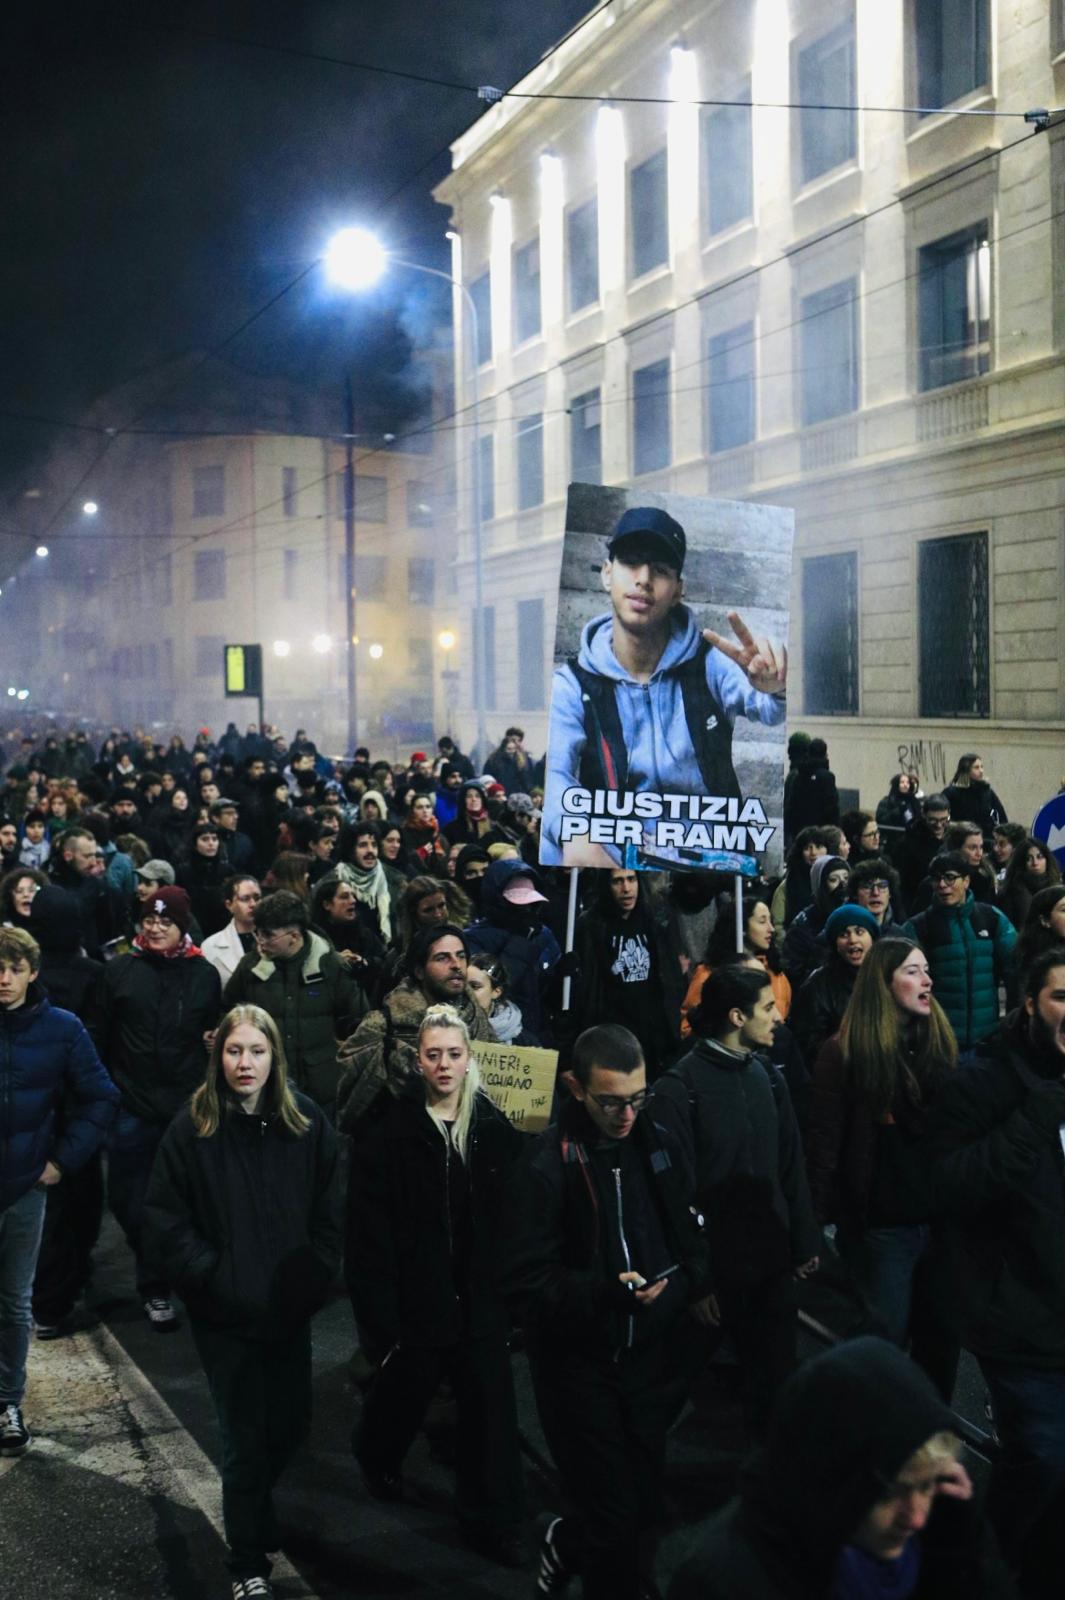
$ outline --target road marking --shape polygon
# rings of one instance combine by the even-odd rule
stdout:
[[[217,1469],[146,1376],[104,1324],[64,1339],[32,1345],[26,1411],[35,1437],[29,1453],[69,1462],[122,1483],[139,1492],[160,1491],[189,1509],[199,1511],[224,1541],[220,1480]],[[318,1600],[299,1572],[282,1553],[273,1558],[273,1579],[284,1584],[294,1600]],[[0,1458],[0,1476],[18,1467],[23,1458]]]

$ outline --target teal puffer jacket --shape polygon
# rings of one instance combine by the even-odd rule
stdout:
[[[976,902],[970,890],[964,903],[955,907],[934,906],[905,923],[904,934],[919,943],[927,958],[932,977],[935,997],[946,1013],[962,1049],[969,1048],[988,1035],[999,1023],[997,986],[1008,977],[1010,955],[1016,942],[1016,932],[1008,919],[994,907]]]

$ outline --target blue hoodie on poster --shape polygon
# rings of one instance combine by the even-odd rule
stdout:
[[[694,656],[701,646],[702,634],[686,605],[674,609],[672,633],[655,671],[646,684],[633,679],[619,663],[613,649],[613,616],[610,611],[587,622],[582,632],[578,664],[613,681],[628,761],[627,789],[664,793],[703,794],[705,787],[691,739],[677,670]],[[564,857],[558,835],[562,794],[579,781],[580,759],[586,742],[585,709],[580,685],[567,664],[555,670],[549,726],[549,748],[540,864],[561,865]],[[786,720],[785,698],[753,689],[742,669],[715,647],[706,654],[707,686],[732,726],[738,716],[773,727]],[[607,852],[621,859],[613,846]]]

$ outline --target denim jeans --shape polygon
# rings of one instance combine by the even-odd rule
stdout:
[[[1065,1560],[1065,1370],[1041,1370],[980,1357],[981,1369],[990,1391],[1002,1449],[1001,1459],[994,1466],[986,1507],[1006,1556],[1030,1580],[1022,1585],[1022,1594],[1042,1593],[1041,1573],[1056,1573],[1059,1584]],[[1060,1594],[1060,1588],[1048,1588],[1045,1592]]]
[[[45,1214],[46,1190],[33,1187],[12,1205],[0,1212],[0,1406],[11,1404],[21,1406],[25,1392],[27,1356],[33,1323],[31,1303],[33,1281]]]
[[[925,1370],[949,1405],[952,1396],[959,1354],[957,1343],[935,1312],[929,1272],[930,1229],[927,1223],[856,1229],[842,1222],[837,1229],[837,1244],[885,1337],[902,1349],[909,1348],[914,1360]]]
[[[137,1291],[141,1300],[169,1297],[168,1285],[144,1258],[141,1239],[144,1202],[149,1179],[157,1150],[166,1125],[147,1121],[122,1108],[108,1140],[108,1199],[111,1209],[135,1255]]]

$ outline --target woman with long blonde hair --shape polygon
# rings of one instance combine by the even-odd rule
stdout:
[[[924,1143],[928,1110],[958,1063],[958,1045],[945,1013],[933,997],[928,961],[920,947],[907,939],[889,938],[878,941],[863,960],[839,1032],[823,1044],[814,1066],[807,1137],[808,1176],[819,1221],[836,1225],[836,1242],[888,1339],[912,1352],[949,1402],[957,1363],[957,1348],[935,1315],[929,1282],[929,1253],[934,1214]]]
[[[418,1033],[417,1070],[409,1093],[391,1102],[372,1139],[361,1146],[351,1169],[346,1256],[349,1286],[363,1350],[377,1370],[351,1441],[368,1491],[378,1499],[402,1499],[402,1464],[440,1382],[449,1380],[458,1406],[457,1503],[461,1534],[475,1549],[506,1566],[521,1565],[527,1555],[521,1531],[523,1500],[516,1413],[509,1354],[507,1314],[493,1287],[496,1229],[506,1182],[523,1139],[482,1090],[466,1024],[453,1006],[440,1005],[427,1010]]]
[[[338,1138],[317,1105],[289,1088],[283,1045],[274,1020],[257,1005],[237,1005],[223,1019],[214,1038],[204,1082],[169,1127],[159,1147],[145,1202],[145,1248],[185,1300],[194,1341],[206,1372],[223,1440],[223,1512],[234,1600],[268,1599],[271,1564],[267,1553],[280,1547],[271,1494],[280,1473],[309,1427],[311,1396],[311,1318],[324,1300],[339,1264],[340,1234],[337,1200]]]

